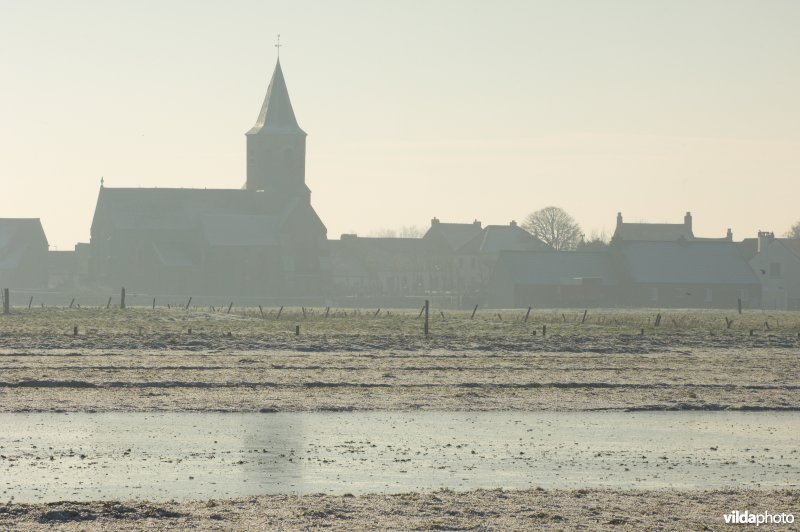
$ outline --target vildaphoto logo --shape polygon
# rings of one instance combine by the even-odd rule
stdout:
[[[746,510],[742,512],[736,510],[723,515],[726,524],[753,524],[757,526],[764,524],[790,524],[794,523],[794,515],[786,513],[772,514],[768,512],[758,513],[752,513]]]

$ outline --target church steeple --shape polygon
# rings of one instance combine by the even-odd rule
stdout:
[[[247,143],[247,178],[246,189],[251,190],[263,190],[282,196],[295,196],[299,195],[308,199],[310,193],[305,184],[305,160],[306,134],[298,125],[291,103],[279,59],[278,59],[262,106],[255,125],[246,133]]]
[[[249,135],[256,134],[266,129],[271,130],[289,132],[298,132],[306,135],[297,123],[290,99],[279,59],[278,58],[269,87],[256,123],[247,134]]]

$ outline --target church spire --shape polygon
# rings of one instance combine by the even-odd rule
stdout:
[[[298,126],[291,103],[279,59],[278,59],[260,112],[256,124],[246,133],[247,147],[247,174],[246,189],[270,191],[274,195],[280,195],[284,197],[298,197],[308,201],[310,192],[305,184],[306,133]]]
[[[252,135],[265,131],[296,132],[305,134],[297,123],[282,70],[279,57],[278,59],[263,104],[256,123],[247,134]]]

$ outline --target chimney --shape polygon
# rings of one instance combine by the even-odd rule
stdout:
[[[774,232],[758,231],[758,243],[757,252],[761,252],[766,250],[766,246],[774,239]]]
[[[692,217],[691,212],[686,212],[684,219],[684,224],[691,233],[692,229]]]
[[[617,228],[619,228],[622,226],[623,222],[623,218],[621,212],[618,212],[617,215]]]
[[[732,230],[733,229],[729,228],[727,229],[726,238],[728,241],[732,241],[733,239],[733,235]]]

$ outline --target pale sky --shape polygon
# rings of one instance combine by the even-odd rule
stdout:
[[[617,210],[629,221],[682,222],[684,211],[692,211],[698,236],[722,236],[730,226],[736,239],[754,236],[759,229],[784,233],[800,214],[800,0],[604,0],[391,2],[387,1],[31,0],[0,0],[0,217],[40,217],[51,245],[63,250],[87,241],[101,176],[112,187],[239,188],[245,181],[245,132],[255,123],[275,62],[275,34],[282,34],[281,61],[298,122],[309,135],[306,179],[314,206],[334,239],[344,232],[367,234],[375,229],[428,224],[433,215],[447,221],[506,223],[550,204],[569,211],[587,232],[613,229]]]

